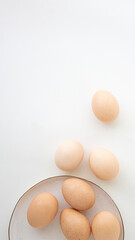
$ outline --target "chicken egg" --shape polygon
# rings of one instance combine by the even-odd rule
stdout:
[[[92,222],[92,231],[94,238],[94,240],[117,240],[119,239],[120,231],[120,225],[116,217],[111,213],[106,211],[101,211],[103,212],[98,213],[94,218]]]
[[[96,176],[97,177],[102,180],[108,181],[113,179],[118,175],[119,169],[119,164],[117,159],[114,155],[114,154],[107,150],[102,148],[96,148],[91,151],[89,160],[90,166],[90,167],[92,171]]]
[[[63,233],[66,238],[66,239],[71,240],[88,240],[90,236],[91,231],[90,229],[90,225],[88,220],[85,215],[73,209],[65,208],[61,213],[60,218],[60,222],[61,228]]]
[[[117,99],[109,92],[105,90],[100,90],[95,93],[92,100],[92,108],[94,113],[98,119],[104,122],[109,122],[114,121],[117,117],[119,113],[119,105]]]
[[[55,155],[55,162],[58,168],[59,168],[66,171],[75,169],[81,162],[83,160],[84,152],[82,145],[78,142],[74,140],[70,140],[62,143],[57,149]]]
[[[84,181],[80,179],[76,178],[68,178],[70,179],[65,180],[63,184],[62,185],[62,192],[65,199],[70,206],[75,209],[82,211],[86,210],[90,208],[94,205],[95,201],[95,195],[94,191],[90,185]]]
[[[48,193],[41,193],[34,199],[32,201],[28,208],[27,213],[27,218],[30,225],[35,228],[42,228],[49,224],[54,218],[56,216],[58,209],[58,202],[57,200],[52,194]]]

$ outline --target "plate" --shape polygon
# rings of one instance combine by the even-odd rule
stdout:
[[[49,239],[53,240],[57,239],[62,240],[66,239],[63,234],[60,227],[59,221],[59,217],[61,212],[63,208],[70,207],[63,198],[61,189],[62,187],[62,183],[67,179],[74,176],[58,176],[56,177],[52,177],[44,180],[38,183],[31,188],[21,196],[16,205],[14,209],[10,220],[8,232],[9,236],[9,240],[49,240]],[[49,225],[42,229],[35,229],[30,226],[27,221],[27,210],[30,203],[36,196],[43,192],[49,192],[53,194],[58,199],[59,205],[59,209],[57,214],[55,218]],[[96,201],[93,207],[88,210],[83,212],[87,217],[91,225],[92,220],[96,213],[104,210],[112,212],[116,216],[119,221],[121,227],[121,231],[120,235],[119,240],[124,240],[124,227],[122,218],[119,209],[111,198],[104,190],[94,183],[87,180],[83,179],[94,189],[96,197]],[[90,240],[94,240],[91,233]]]

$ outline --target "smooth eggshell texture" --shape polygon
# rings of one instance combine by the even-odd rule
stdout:
[[[94,240],[117,240],[119,239],[120,231],[120,225],[117,219],[113,214],[109,212],[104,211],[99,213],[94,217],[94,218],[92,222],[92,231],[94,238]]]
[[[90,161],[90,167],[92,171],[96,176],[97,177],[102,180],[108,181],[113,179],[118,175],[119,169],[119,164],[117,159],[114,155],[114,154],[107,150],[102,148],[96,148],[91,151],[90,156],[89,163]]]
[[[50,223],[53,220],[57,213],[58,209],[58,202],[57,200],[52,194],[48,193],[41,193],[32,201],[28,208],[27,214],[27,218],[30,225],[35,228],[40,228],[44,227]]]
[[[59,168],[66,171],[75,169],[81,162],[83,160],[84,152],[82,145],[78,142],[73,140],[69,140],[62,143],[57,149],[55,155],[55,162],[58,168]]]
[[[114,121],[117,117],[119,113],[119,105],[117,99],[109,92],[105,90],[100,90],[95,93],[92,100],[92,108],[94,113],[98,119],[104,122],[109,122]]]
[[[66,239],[71,240],[88,240],[90,236],[91,231],[90,229],[90,225],[88,220],[85,215],[73,209],[66,208],[61,212],[60,219],[61,228],[63,233],[66,238]]]
[[[84,181],[80,179],[76,178],[72,178],[65,180],[62,186],[62,192],[65,199],[70,206],[75,209],[82,211],[86,210],[90,208],[94,205],[95,201],[95,195],[94,191],[91,186]]]

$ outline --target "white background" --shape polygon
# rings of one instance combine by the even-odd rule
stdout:
[[[7,231],[9,219],[14,206],[19,197],[31,186],[41,180],[54,175],[68,174],[57,169],[54,163],[54,154],[58,144],[67,139],[75,139],[81,142],[85,150],[85,156],[82,164],[70,174],[86,178],[95,182],[107,191],[117,204],[122,214],[125,226],[125,240],[134,240],[135,183],[135,2],[131,0],[122,1],[118,0],[111,1],[105,0],[29,0],[0,0],[0,217],[0,239],[7,239]],[[91,173],[88,163],[88,158],[90,151],[94,147],[103,147],[112,151],[120,161],[120,173],[116,180],[109,182],[103,182],[99,180]],[[114,123],[108,124],[102,123],[96,119],[92,112],[91,105],[92,94],[99,89],[106,89],[111,91],[118,99],[120,106],[120,115]]]

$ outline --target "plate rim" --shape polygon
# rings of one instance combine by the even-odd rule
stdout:
[[[50,177],[49,177],[42,180],[35,184],[23,193],[16,203],[11,214],[11,215],[8,226],[8,240],[11,240],[10,235],[11,224],[13,216],[18,204],[25,194],[35,187],[39,184],[43,182],[51,179],[58,178],[70,177],[77,178],[82,180],[87,181],[92,184],[93,184],[97,187],[101,189],[102,191],[108,195],[114,204],[118,211],[121,219],[122,224],[123,236],[123,240],[124,240],[125,236],[125,231],[123,219],[120,211],[118,207],[110,195],[101,187],[95,183],[87,179],[72,175],[58,175]]]

